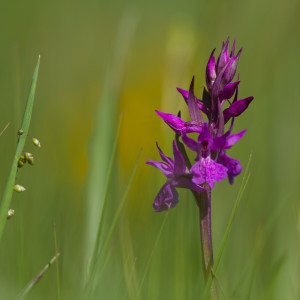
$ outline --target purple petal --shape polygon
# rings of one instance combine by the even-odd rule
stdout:
[[[222,149],[225,145],[227,140],[230,133],[228,132],[224,134],[225,135],[219,136],[214,138],[211,145],[211,151],[216,151]]]
[[[182,134],[182,140],[185,145],[190,149],[193,151],[197,152],[198,150],[198,143],[194,140],[186,135],[187,134]]]
[[[194,133],[192,132],[200,133],[202,130],[203,123],[201,122],[191,121],[187,121],[189,122],[185,122],[185,127],[183,128],[181,133]]]
[[[214,84],[211,92],[212,98],[212,112],[217,112],[215,111],[219,108],[218,107],[217,103],[219,95],[221,92],[224,86],[222,82],[222,78],[225,71],[225,68],[223,68],[218,74]]]
[[[221,151],[218,158],[218,163],[220,163],[226,167],[227,169],[228,179],[230,184],[233,184],[234,180],[234,177],[240,174],[242,170],[243,167],[239,164],[239,161],[235,159],[228,156],[227,155],[225,152],[226,151]]]
[[[185,125],[185,123],[182,119],[175,115],[161,112],[156,110],[156,113],[172,128],[176,133],[180,134]]]
[[[172,182],[173,185],[179,188],[183,188],[188,189],[199,193],[205,191],[205,188],[202,187],[198,184],[193,181],[193,179],[186,177],[182,177],[184,176],[177,178],[174,180]]]
[[[210,132],[208,128],[208,126],[207,122],[204,122],[203,125],[202,130],[199,136],[198,137],[198,144],[200,144],[204,142],[206,142],[210,144],[211,144],[212,140]]]
[[[174,175],[177,176],[181,175],[186,173],[186,168],[187,170],[184,159],[182,155],[177,146],[176,141],[173,141],[173,145],[174,163]]]
[[[207,88],[210,90],[212,87],[213,83],[215,80],[216,76],[215,63],[215,58],[214,56],[215,48],[212,52],[207,65],[206,72],[206,80]]]
[[[219,98],[220,96],[220,100],[229,99],[232,97],[237,87],[240,82],[241,81],[235,81],[237,82],[230,83],[226,85],[220,93]]]
[[[226,65],[229,60],[228,48],[229,44],[229,38],[228,38],[225,44],[226,45],[223,45],[221,52],[218,59],[216,69],[217,69],[217,73]]]
[[[193,181],[198,184],[202,184],[206,182],[210,187],[212,190],[214,187],[214,182],[216,181],[220,181],[227,177],[227,168],[225,167],[221,164],[217,163],[209,157],[205,158],[203,158],[194,165],[191,167],[190,172],[195,176]]]
[[[151,160],[150,159],[146,157],[149,161],[146,162],[146,164],[151,165],[159,169],[163,172],[166,177],[168,177],[172,175],[173,173],[173,169],[167,164],[163,162],[158,162]]]
[[[208,111],[206,107],[205,106],[203,101],[198,99],[195,97],[198,108],[199,109],[204,113],[207,115],[208,113]]]
[[[198,98],[195,97],[197,105],[200,110],[206,114],[208,114],[208,112],[206,108],[203,103],[203,101],[198,99]],[[187,104],[188,94],[189,96],[189,91],[184,90],[180,88],[178,88],[176,89],[180,92],[184,99]]]
[[[194,94],[194,76],[193,78],[190,86],[188,98],[187,100],[190,117],[191,117],[192,121],[203,122],[203,118],[197,104],[195,95]]]
[[[238,61],[242,50],[241,48],[237,54],[237,56],[233,56],[230,60],[227,66],[223,76],[222,79],[223,84],[227,84],[232,81],[236,72]]]
[[[180,92],[184,99],[187,104],[188,94],[189,96],[189,91],[184,90],[180,88],[178,88],[176,89]]]
[[[166,210],[167,210],[176,206],[178,202],[178,194],[175,188],[168,183],[166,183],[160,190],[157,195],[153,204],[153,208],[155,209],[155,212],[160,212]]]
[[[228,149],[230,148],[243,137],[247,130],[246,129],[236,134],[230,135],[228,138],[224,147],[224,149]]]
[[[254,98],[254,97],[251,96],[244,99],[238,100],[232,103],[228,108],[224,110],[224,117],[227,122],[231,117],[236,117],[238,116],[245,111]]]
[[[174,161],[169,157],[168,157],[165,155],[164,154],[158,145],[157,141],[156,144],[156,145],[158,149],[161,159],[170,165],[171,168],[174,168]]]

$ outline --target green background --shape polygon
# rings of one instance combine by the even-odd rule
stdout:
[[[246,166],[251,151],[254,155],[250,167],[251,177],[236,215],[217,276],[220,298],[235,299],[299,299],[299,249],[300,225],[299,182],[299,75],[300,64],[299,15],[299,1],[199,1],[30,1],[2,1],[0,12],[0,129],[10,122],[10,126],[0,138],[1,155],[0,189],[2,193],[13,156],[33,71],[39,54],[41,63],[30,134],[40,139],[43,148],[35,149],[28,141],[25,149],[35,154],[35,167],[26,166],[18,172],[17,182],[27,188],[26,193],[14,195],[11,205],[17,214],[7,223],[0,247],[0,299],[12,299],[36,275],[55,253],[52,222],[56,221],[62,299],[83,299],[81,292],[86,272],[86,261],[93,246],[92,241],[98,225],[97,217],[107,175],[108,163],[120,112],[122,119],[117,154],[113,169],[104,220],[103,235],[107,234],[141,147],[142,153],[134,180],[110,242],[106,265],[97,277],[93,299],[134,299],[144,276],[140,299],[199,299],[203,286],[197,208],[188,191],[180,191],[180,204],[168,213],[160,239],[156,240],[167,213],[153,213],[152,202],[164,179],[160,172],[144,164],[145,156],[158,161],[155,141],[159,142],[166,154],[170,155],[173,132],[155,115],[154,109],[175,113],[180,109],[188,114],[176,87],[187,89],[193,74],[196,78],[196,94],[199,98],[205,81],[205,67],[213,47],[219,52],[223,41],[229,37],[236,40],[237,48],[243,47],[238,69],[241,82],[239,92],[240,97],[254,96],[254,100],[247,111],[236,120],[235,133],[247,127],[247,135],[228,153]],[[213,244],[217,254],[242,179],[243,173],[231,187],[227,181],[217,184],[213,193]],[[27,299],[55,299],[57,293],[55,268],[53,266],[29,294]]]

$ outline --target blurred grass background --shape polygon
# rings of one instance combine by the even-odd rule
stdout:
[[[53,237],[53,220],[57,226],[62,299],[82,299],[81,290],[85,280],[87,259],[98,224],[97,214],[101,204],[108,165],[120,110],[123,116],[116,160],[114,164],[103,228],[104,236],[110,227],[111,222],[127,184],[140,149],[143,148],[136,175],[110,242],[107,264],[97,277],[93,299],[135,299],[142,279],[145,278],[140,295],[141,299],[199,299],[203,284],[200,256],[199,229],[195,204],[187,191],[180,191],[180,204],[168,213],[162,233],[155,249],[156,239],[166,215],[153,213],[152,202],[164,179],[157,170],[144,165],[144,155],[157,160],[155,141],[159,142],[166,154],[171,153],[172,133],[155,114],[155,108],[174,114],[185,106],[175,87],[188,88],[192,76],[196,75],[196,95],[200,96],[204,82],[205,66],[212,49],[216,47],[219,54],[222,41],[229,36],[237,41],[237,47],[244,48],[238,67],[241,98],[252,95],[256,98],[246,113],[237,120],[235,130],[248,129],[246,137],[229,152],[245,166],[252,150],[251,178],[237,213],[217,278],[228,299],[298,299],[300,294],[298,282],[300,278],[299,243],[300,232],[299,175],[299,130],[298,71],[300,67],[299,12],[299,1],[291,0],[285,4],[281,1],[150,1],[32,1],[2,1],[0,13],[0,81],[1,99],[0,103],[1,129],[10,121],[11,125],[0,138],[1,152],[0,188],[2,192],[16,145],[16,133],[19,128],[34,67],[39,53],[42,57],[30,134],[40,139],[43,148],[36,150],[28,142],[26,150],[34,152],[36,163],[32,168],[27,166],[18,173],[18,182],[28,188],[25,193],[15,195],[11,207],[17,211],[15,217],[8,222],[0,246],[0,299],[13,299],[18,293],[41,269],[55,253]],[[238,178],[232,187],[226,182],[217,184],[213,194],[213,237],[215,253],[218,249],[242,178]],[[55,299],[57,293],[55,268],[51,269],[31,292],[27,299]],[[149,272],[144,271],[151,257]],[[91,196],[92,188],[99,201]],[[110,114],[101,113],[103,106]]]

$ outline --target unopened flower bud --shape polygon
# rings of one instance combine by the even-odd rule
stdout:
[[[27,189],[23,186],[18,184],[13,186],[15,187],[13,188],[14,190],[15,191],[20,193],[25,191]]]
[[[23,135],[24,131],[22,128],[20,129],[19,129],[17,133],[19,136]]]
[[[9,209],[7,215],[7,219],[10,219],[13,215],[14,217],[15,211],[13,209]]]
[[[18,161],[18,168],[24,167],[23,166],[26,162],[27,160],[25,156],[24,155],[20,156],[20,157]]]
[[[33,154],[26,152],[25,151],[24,155],[27,162],[31,165],[35,164],[34,163],[34,159]]]
[[[41,144],[39,140],[35,138],[32,138],[33,143],[35,146],[40,148],[41,146]]]

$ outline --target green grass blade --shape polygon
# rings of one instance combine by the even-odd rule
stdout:
[[[106,178],[106,182],[104,192],[102,210],[101,208],[99,223],[97,233],[96,240],[94,245],[93,254],[91,258],[88,270],[88,273],[87,282],[89,281],[89,277],[91,273],[93,273],[95,267],[95,263],[97,256],[99,252],[100,241],[105,210],[107,201],[109,187],[110,185],[113,166],[115,159],[119,134],[120,132],[122,116],[120,114],[120,118],[118,124],[117,132],[115,136],[115,139],[109,164],[108,173]]]
[[[95,272],[91,273],[90,280],[87,286],[87,290],[88,296],[92,291],[92,287],[94,279],[98,271],[97,272],[98,269],[101,274],[103,268],[100,267],[101,262],[103,262],[103,258],[109,245],[112,235],[123,207],[127,198],[127,196],[131,187],[133,180],[141,154],[141,150],[138,156],[137,160],[135,164],[128,183],[124,193],[120,201],[120,202],[110,226],[109,230],[99,254],[96,259],[95,264],[94,271]]]
[[[32,112],[38,75],[39,68],[40,62],[40,58],[39,56],[37,63],[33,76],[28,98],[25,110],[21,127],[24,131],[23,135],[19,136],[19,141],[18,141],[15,153],[5,187],[3,192],[0,209],[0,240],[1,240],[7,218],[7,214],[10,204],[12,197],[13,191],[13,187],[15,183],[15,179],[17,171],[17,164],[20,156],[21,156],[25,143],[28,133]]]
[[[128,183],[125,191],[122,197],[119,205],[115,214],[108,233],[102,248],[101,251],[102,253],[106,251],[107,248],[111,238],[112,234],[114,230],[121,211],[123,207],[128,194],[132,184],[134,176],[136,172],[137,167],[141,154],[142,150],[140,150],[138,157],[135,164]]]
[[[129,225],[128,218],[123,217],[121,223],[122,221],[122,226],[119,226],[119,234],[121,250],[122,261],[123,265],[123,269],[124,279],[127,291],[128,297],[130,299],[136,299],[137,292],[138,288],[138,278],[136,270],[136,262],[137,258],[134,252],[134,245],[132,241],[132,237],[131,232]]]
[[[215,262],[213,269],[213,274],[216,274],[217,272],[218,267],[220,263],[222,255],[224,251],[228,238],[236,211],[238,207],[244,192],[249,180],[250,176],[249,172],[249,168],[252,157],[252,153],[251,152],[248,162],[244,175],[241,186],[240,188],[236,199],[230,216],[222,242],[217,256]],[[203,299],[206,299],[208,295],[213,279],[212,281],[213,276],[210,276],[205,288],[204,293]]]
[[[141,291],[145,280],[149,270],[153,257],[159,241],[168,216],[169,211],[167,211],[167,212],[160,227],[160,229],[157,235],[155,242],[148,260],[142,276],[138,290],[138,300],[140,297]]]
[[[137,18],[135,14],[126,14],[122,20],[119,29],[118,35],[115,42],[105,78],[102,92],[97,110],[95,116],[94,132],[89,147],[89,172],[86,184],[86,207],[87,221],[85,231],[85,265],[88,266],[88,263],[93,254],[94,244],[96,239],[99,220],[103,206],[103,191],[105,188],[109,159],[111,155],[116,128],[118,112],[119,96],[121,90],[124,73],[124,68],[133,37],[136,28]]]

